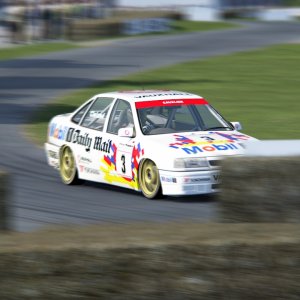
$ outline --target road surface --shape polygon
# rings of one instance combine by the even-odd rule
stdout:
[[[0,168],[12,173],[13,185],[11,216],[11,228],[18,231],[28,231],[54,224],[85,224],[109,222],[115,223],[150,222],[187,221],[207,222],[216,219],[216,202],[206,196],[187,198],[169,198],[158,201],[149,201],[138,193],[106,185],[96,184],[85,184],[81,186],[69,187],[62,184],[56,171],[47,166],[43,150],[30,143],[24,136],[22,126],[28,119],[31,112],[40,106],[69,91],[87,86],[96,82],[108,80],[132,73],[200,58],[204,58],[232,53],[280,43],[299,41],[300,23],[250,23],[247,27],[222,31],[191,33],[180,35],[144,37],[112,41],[98,47],[80,49],[34,57],[0,62]],[[140,88],[138,82],[136,88]]]

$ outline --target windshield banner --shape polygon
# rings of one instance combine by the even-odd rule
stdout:
[[[164,106],[170,106],[189,105],[205,105],[209,103],[204,99],[202,98],[195,98],[193,99],[174,99],[160,100],[148,101],[144,101],[136,102],[135,105],[137,109],[141,109],[146,108]]]

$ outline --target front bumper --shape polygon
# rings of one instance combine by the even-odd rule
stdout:
[[[219,187],[221,180],[220,174],[220,170],[197,171],[183,172],[175,172],[160,170],[160,178],[162,189],[163,195],[188,195],[205,194],[214,193],[219,191]]]

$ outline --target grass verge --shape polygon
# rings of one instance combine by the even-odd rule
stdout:
[[[300,134],[298,129],[300,105],[299,97],[300,91],[300,70],[298,66],[300,62],[300,45],[289,44],[269,47],[261,50],[251,51],[205,60],[199,60],[141,73],[121,78],[87,88],[57,100],[36,113],[31,122],[27,127],[27,131],[31,137],[41,145],[45,140],[47,125],[50,118],[57,114],[73,111],[76,107],[95,94],[108,91],[145,88],[146,89],[174,89],[192,92],[203,96],[229,120],[242,122],[244,129],[243,131],[260,139],[300,139]]]
[[[238,27],[240,27],[240,25],[228,22],[211,22],[199,21],[177,20],[179,21],[175,21],[170,25],[172,25],[172,29],[171,33],[196,32],[194,31],[206,31],[213,30],[228,29]]]
[[[300,7],[300,0],[283,0],[283,4],[286,6],[293,7]]]
[[[50,52],[61,51],[73,49],[78,48],[79,46],[75,44],[67,42],[52,42],[50,43],[41,43],[25,45],[21,45],[12,47],[4,48],[0,49],[0,60],[5,60],[18,58],[31,56],[40,55]]]
[[[50,52],[61,51],[73,49],[78,48],[84,46],[89,43],[83,42],[84,43],[58,42],[46,42],[44,43],[40,43],[25,45],[21,45],[0,49],[0,60],[5,60],[44,54]],[[228,29],[230,28],[239,27],[239,25],[227,22],[198,22],[183,20],[173,21],[171,31],[165,32],[162,34],[174,34],[187,32],[204,31],[223,29]],[[101,41],[108,40],[112,38],[105,37],[100,39]],[[119,36],[116,38],[121,38],[125,36]],[[153,33],[146,35],[154,35]],[[138,36],[144,36],[143,34]],[[111,37],[114,39],[115,37]]]

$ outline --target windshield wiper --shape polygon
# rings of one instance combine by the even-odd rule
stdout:
[[[223,129],[227,129],[232,130],[232,128],[228,126],[219,126],[215,127],[205,128],[204,131],[215,130]]]

